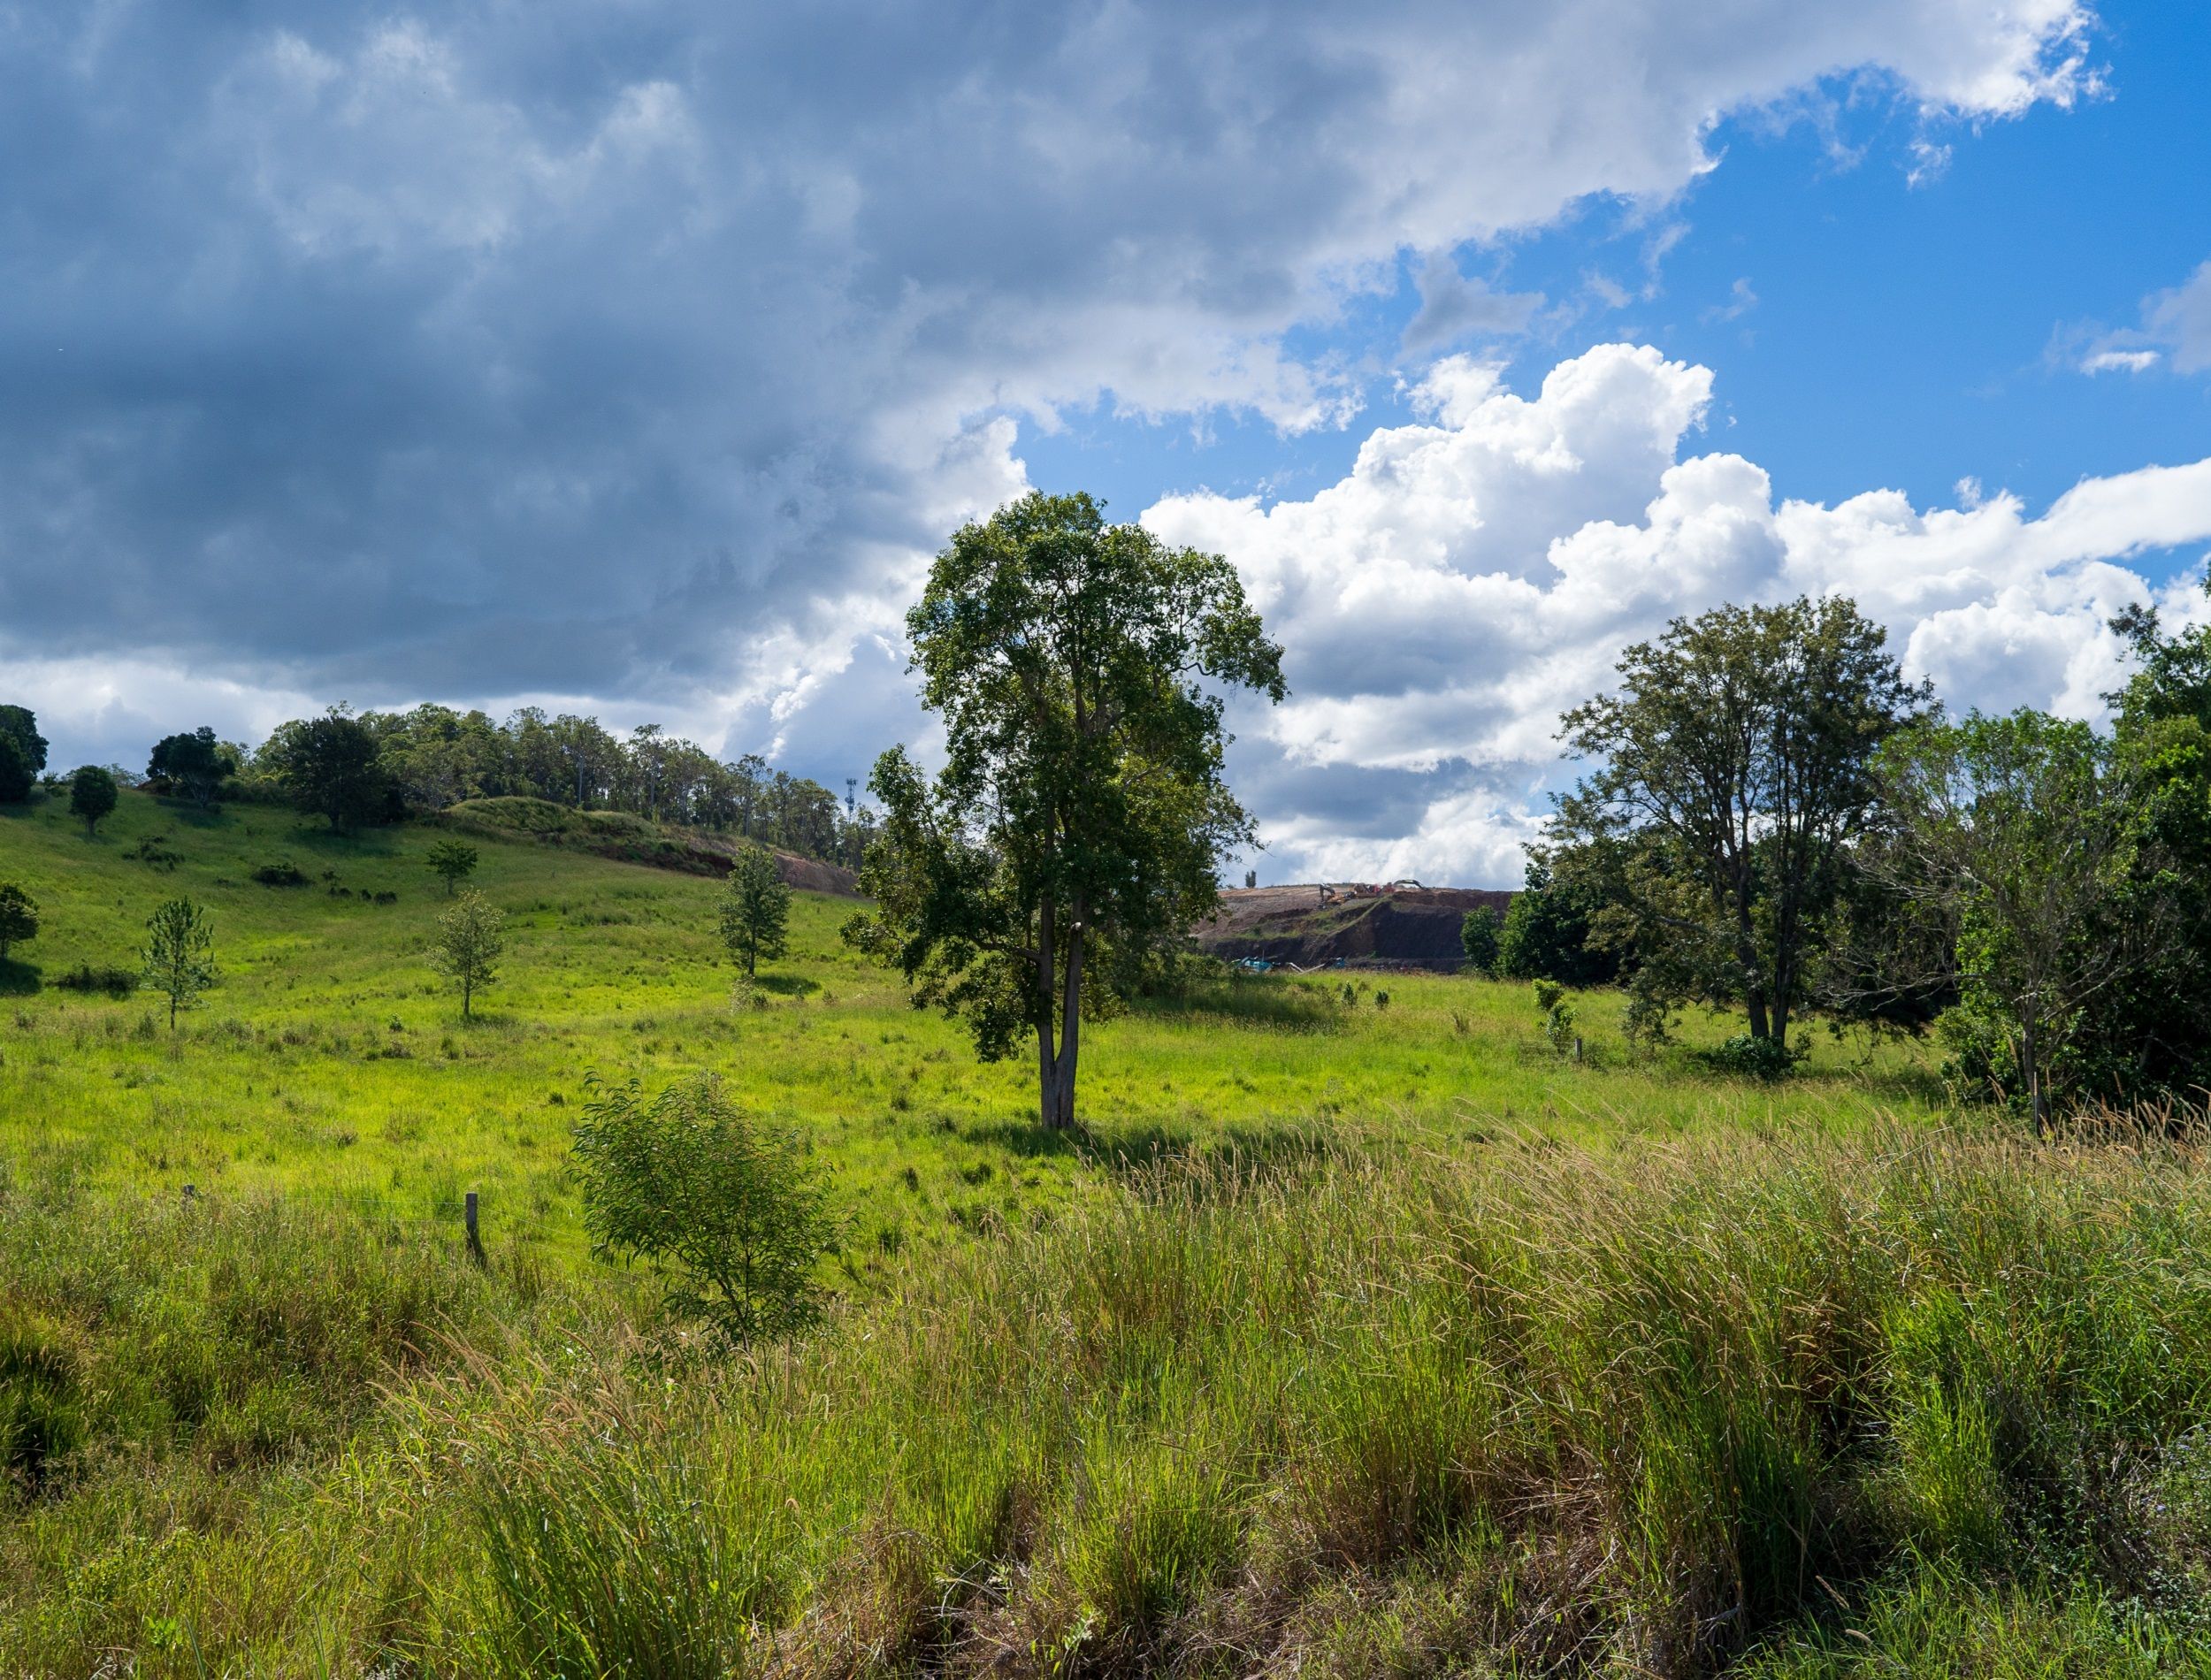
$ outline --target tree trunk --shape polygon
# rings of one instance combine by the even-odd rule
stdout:
[[[1075,1096],[1080,1022],[1079,1006],[1083,959],[1082,924],[1079,919],[1072,923],[1066,969],[1060,1046],[1056,1071],[1058,1088],[1058,1129],[1073,1129],[1076,1122]]]
[[[2047,1094],[2044,1087],[2035,1020],[2031,1013],[2022,1019],[2021,1050],[2036,1135],[2040,1139],[2047,1132]]]
[[[1748,1008],[1750,1035],[1755,1039],[1764,1040],[1771,1035],[1765,996],[1762,989],[1754,987],[1748,994]]]

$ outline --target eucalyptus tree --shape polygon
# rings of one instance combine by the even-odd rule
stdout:
[[[1628,647],[1618,664],[1619,688],[1565,714],[1562,734],[1572,752],[1598,764],[1558,805],[1545,855],[1561,881],[1588,884],[1605,903],[1595,920],[1597,935],[1633,960],[1639,1023],[1655,1032],[1682,1001],[1742,1007],[1752,1038],[1785,1043],[1793,1012],[1807,999],[1825,924],[1847,886],[1852,849],[1879,806],[1874,759],[1885,740],[1930,710],[1931,688],[1907,681],[1886,646],[1886,632],[1845,599],[1800,599],[1771,607],[1725,606],[1691,620],[1676,619],[1656,640]]]
[[[1117,963],[1178,941],[1215,905],[1219,868],[1254,832],[1223,777],[1225,688],[1283,699],[1281,658],[1225,559],[1167,544],[1136,524],[1109,524],[1091,497],[1033,493],[959,531],[938,557],[907,624],[925,706],[943,721],[947,761],[933,779],[900,747],[882,755],[868,783],[883,808],[883,827],[861,874],[875,908],[847,925],[847,938],[900,968],[916,1001],[965,1020],[984,1060],[1007,1057],[1025,1034],[1034,1040],[1043,1126],[1073,1127],[1087,958],[1110,951]]]

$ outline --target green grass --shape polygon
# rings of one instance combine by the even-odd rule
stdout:
[[[1919,1053],[1816,1041],[1809,1073],[1776,1088],[1718,1078],[1688,1053],[1631,1057],[1601,995],[1580,998],[1586,1060],[1552,1054],[1526,989],[1435,977],[1215,981],[1090,1029],[1080,1142],[1037,1132],[1024,1066],[979,1067],[957,1027],[914,1012],[835,939],[847,905],[803,895],[764,1009],[737,1008],[712,942],[714,882],[486,837],[477,883],[511,916],[505,974],[470,1028],[421,956],[443,898],[417,826],[338,839],[257,806],[205,819],[133,796],[94,843],[50,804],[0,813],[0,871],[42,901],[46,926],[0,989],[0,1672],[45,1675],[1236,1674],[2038,1675],[2211,1673],[2210,1288],[2211,1168],[2190,1145],[2031,1144],[2007,1120],[1945,1115]],[[589,1261],[563,1152],[587,1074],[658,1084],[700,1066],[816,1152],[849,1222],[829,1323],[804,1342],[739,1355],[662,1322],[645,1279]],[[127,964],[146,914],[180,890],[210,909],[223,980],[172,1038],[145,995],[119,1002],[38,984],[80,964]],[[465,1190],[484,1193],[488,1264],[461,1250]],[[288,857],[311,886],[258,887],[250,869]]]

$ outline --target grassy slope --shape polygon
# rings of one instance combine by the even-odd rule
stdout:
[[[42,905],[44,930],[0,985],[19,994],[0,1003],[0,1154],[27,1177],[237,1192],[274,1187],[349,1196],[405,1218],[453,1218],[462,1190],[478,1187],[499,1228],[564,1241],[576,1213],[561,1161],[585,1075],[654,1080],[692,1066],[716,1069],[755,1111],[802,1131],[833,1160],[868,1233],[1005,1218],[1065,1190],[1075,1158],[1034,1130],[1027,1064],[979,1066],[958,1027],[907,1007],[891,975],[860,962],[836,937],[850,901],[800,894],[794,905],[792,958],[766,974],[770,1008],[738,1014],[713,932],[716,882],[545,847],[482,839],[476,885],[509,914],[502,975],[467,1029],[423,957],[444,897],[423,860],[436,831],[409,827],[338,838],[280,810],[238,806],[206,817],[129,795],[92,842],[55,801],[0,815],[0,878],[19,881]],[[1674,1132],[1708,1119],[1849,1121],[1881,1107],[1914,1106],[1924,1084],[1909,1055],[1889,1051],[1866,1068],[1856,1048],[1820,1042],[1815,1075],[1780,1092],[1710,1082],[1686,1065],[1631,1064],[1603,998],[1584,1008],[1591,1065],[1565,1066],[1539,1042],[1525,988],[1407,977],[1341,1004],[1336,985],[1259,981],[1220,991],[1208,1008],[1147,1009],[1089,1029],[1082,1097],[1100,1153],[1144,1154],[1171,1142],[1309,1118],[1403,1125],[1446,1139],[1503,1123],[1599,1129],[1607,1136]],[[80,963],[127,965],[154,905],[183,893],[213,918],[220,981],[172,1041],[149,994],[120,1002],[31,985],[28,964],[56,975]],[[254,867],[294,860],[311,885],[278,890],[251,883]],[[141,842],[157,837],[182,860],[167,870],[133,860]],[[390,906],[329,894],[397,892]]]
[[[511,954],[486,1020],[464,1030],[419,956],[441,899],[414,829],[336,841],[264,809],[206,821],[133,797],[94,843],[50,806],[0,815],[0,869],[44,904],[40,966],[124,961],[154,903],[185,890],[211,907],[225,981],[172,1041],[147,1000],[83,999],[0,973],[0,1673],[714,1674],[764,1657],[794,1676],[917,1667],[991,1674],[1541,1672],[2001,1675],[2211,1672],[2197,1612],[2211,1583],[2211,1477],[2195,1444],[2211,1382],[2211,1173],[2192,1151],[2042,1150],[1932,1126],[1915,1058],[1821,1046],[1812,1075],[1774,1092],[1624,1057],[1603,998],[1584,1000],[1591,1062],[1566,1066],[1542,1047],[1523,988],[1392,980],[1390,1004],[1267,980],[1099,1026],[1086,1065],[1087,1147],[1038,1137],[1021,1067],[978,1068],[954,1027],[914,1012],[834,940],[846,905],[804,897],[769,1009],[734,1012],[708,937],[714,883],[529,845],[486,843],[478,883],[513,916]],[[654,1081],[704,1064],[822,1150],[854,1223],[838,1320],[805,1348],[738,1361],[661,1339],[646,1290],[584,1259],[561,1156],[585,1072]],[[284,856],[396,905],[249,885],[250,867]],[[493,1264],[466,1264],[453,1225],[461,1190],[484,1188]],[[182,858],[172,874],[130,858],[156,832]]]

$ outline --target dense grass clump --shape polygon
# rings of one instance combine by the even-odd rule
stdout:
[[[1849,1144],[1733,1141],[1625,1160],[1514,1143],[1461,1160],[1346,1151],[1263,1170],[1228,1158],[1162,1165],[1052,1229],[954,1255],[834,1336],[738,1367],[688,1370],[669,1401],[662,1367],[614,1358],[532,1377],[474,1457],[500,1469],[472,1499],[493,1564],[473,1573],[453,1625],[487,1630],[477,1659],[502,1672],[669,1672],[685,1627],[712,1657],[828,1674],[884,1665],[1017,1672],[1315,1667],[1416,1672],[1584,1665],[1680,1676],[1753,1659],[1763,1672],[1834,1672],[1877,1638],[1902,1642],[1993,1619],[2037,1643],[2206,1659],[2194,1607],[2211,1580],[2211,1486],[2197,1429],[2211,1366],[2211,1300],[2197,1281],[2211,1180],[2192,1155],[2023,1149],[1988,1140],[1896,1133]]]

